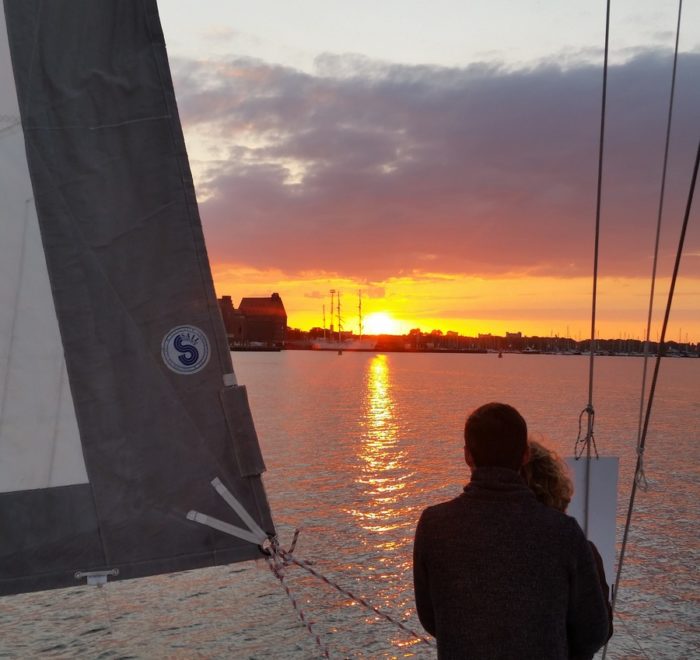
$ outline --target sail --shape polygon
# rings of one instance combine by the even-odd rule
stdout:
[[[250,559],[261,556],[256,545],[187,520],[191,508],[239,526],[239,519],[209,483],[217,477],[267,533],[275,533],[261,477],[264,468],[244,386],[237,386],[214,289],[155,0],[5,0],[0,23],[0,595],[76,585],[75,572],[110,570],[128,578]]]

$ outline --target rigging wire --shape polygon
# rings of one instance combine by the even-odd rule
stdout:
[[[635,470],[620,554],[616,578],[612,588],[612,599],[611,606],[614,615],[620,577],[626,549],[636,488],[646,491],[648,486],[644,468],[644,456],[647,422],[643,420],[650,338],[661,227],[664,207],[668,159],[673,112],[680,32],[683,0],[679,0],[674,51],[672,74],[668,110],[664,152],[653,262],[644,350],[644,355],[637,438],[637,464]],[[658,347],[656,375],[666,329],[665,325]],[[695,181],[693,178],[686,219],[689,214],[694,192]],[[647,417],[650,412],[652,393],[651,392],[647,410]],[[667,306],[667,315],[670,308],[672,293],[669,293],[669,300]],[[603,660],[607,656],[607,642],[603,652]],[[681,241],[684,241],[685,221]],[[697,162],[694,177],[697,175]],[[677,265],[680,258],[677,254]],[[678,270],[674,269],[674,276]],[[676,286],[674,281],[672,287]]]
[[[589,365],[589,383],[587,412],[589,413],[589,432],[592,433],[592,426],[591,419],[593,411],[594,352],[596,324],[597,287],[598,273],[600,224],[602,189],[602,178],[605,130],[607,87],[609,46],[610,0],[606,2],[606,20],[602,94],[598,166],[595,228],[593,280],[591,326],[590,360]],[[587,435],[586,442],[591,442]]]
[[[699,140],[690,186],[689,193],[678,245],[664,317],[647,404],[642,432],[639,442],[639,448],[635,470],[635,476],[633,480],[621,548],[612,600],[613,613],[616,603],[629,533],[636,492],[638,485],[638,475],[642,467],[642,458],[645,447],[649,423],[658,377],[668,323],[687,229],[694,196],[700,162],[700,142]]]
[[[665,196],[665,190],[670,139],[673,111],[680,31],[683,0],[679,0],[676,32],[672,74],[667,121],[664,156],[662,172],[653,262],[644,350],[644,357],[638,422],[637,445],[637,454],[640,458],[640,470],[635,476],[639,487],[646,491],[648,485],[644,471],[643,450],[640,446],[642,431],[644,406],[648,366],[651,325],[653,309],[660,237]]]
[[[598,454],[594,438],[594,431],[595,411],[593,405],[594,366],[595,348],[596,320],[599,249],[603,162],[606,112],[609,49],[610,10],[611,0],[606,1],[606,11],[605,37],[601,110],[596,201],[593,277],[590,350],[589,369],[588,401],[579,418],[579,434],[575,442],[574,453],[577,460],[586,452],[585,478],[584,521],[583,530],[588,537],[588,521],[590,482],[590,462],[592,449],[597,459]],[[581,417],[587,414],[587,428],[585,437],[581,438]]]

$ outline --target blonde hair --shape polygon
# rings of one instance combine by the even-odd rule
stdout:
[[[539,502],[563,512],[565,511],[573,495],[573,485],[566,465],[556,452],[546,447],[541,443],[530,438],[529,443],[530,456],[528,461],[521,469],[521,473],[527,484],[534,493]]]

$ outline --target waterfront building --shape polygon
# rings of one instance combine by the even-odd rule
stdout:
[[[234,307],[231,296],[222,296],[218,301],[227,335],[230,346],[241,345],[246,341],[246,321],[244,315]]]
[[[287,317],[284,305],[278,293],[274,293],[269,297],[243,297],[237,310],[234,306],[231,296],[222,296],[218,301],[225,327],[230,347],[235,348],[254,346],[274,347],[278,348],[282,347],[285,339],[287,321]]]
[[[282,347],[284,343],[287,324],[287,314],[282,299],[278,293],[274,293],[269,297],[243,297],[239,306],[239,312],[245,317],[246,331],[246,339],[248,343],[259,343],[269,346]]]

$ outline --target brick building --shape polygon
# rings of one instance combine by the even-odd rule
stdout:
[[[282,346],[284,342],[287,324],[287,315],[281,298],[278,293],[274,293],[268,298],[261,298],[243,297],[238,310],[245,316],[248,342],[260,342],[270,346]]]
[[[218,301],[227,335],[230,346],[239,345],[244,345],[246,338],[246,324],[244,315],[234,307],[231,296],[224,296]]]
[[[243,297],[238,309],[234,307],[230,296],[224,296],[219,300],[219,304],[229,340],[231,346],[263,345],[270,347],[282,347],[284,343],[287,324],[287,317],[283,302],[278,293],[274,293],[269,297]]]

